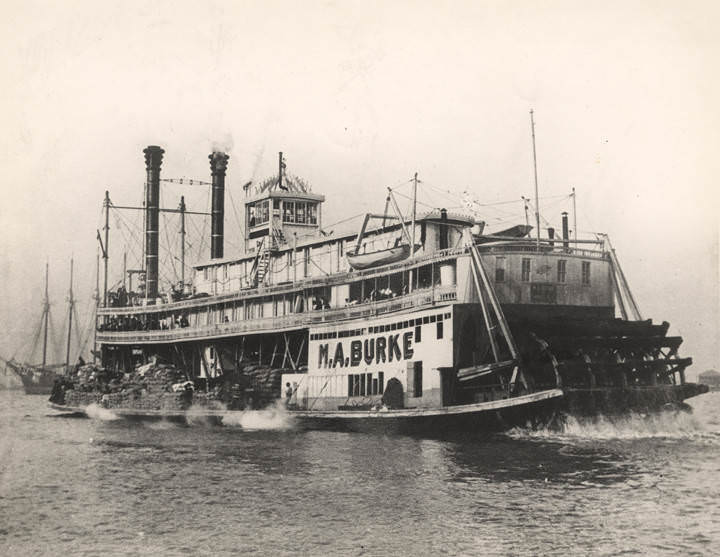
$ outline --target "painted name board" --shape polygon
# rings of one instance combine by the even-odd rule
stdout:
[[[368,365],[412,359],[414,352],[413,344],[414,338],[414,332],[410,330],[403,333],[384,335],[362,340],[340,341],[334,343],[321,343],[318,348],[318,368],[356,367],[363,363]]]

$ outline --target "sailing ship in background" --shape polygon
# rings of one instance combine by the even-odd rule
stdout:
[[[682,338],[667,335],[669,325],[643,319],[607,235],[586,239],[570,236],[567,213],[562,213],[562,237],[549,226],[545,237],[541,234],[536,177],[536,232],[532,239],[528,222],[497,234],[484,234],[484,221],[438,207],[421,214],[416,213],[418,179],[414,176],[411,218],[402,217],[391,188],[384,214],[367,214],[359,233],[322,229],[323,196],[312,192],[301,179],[287,179],[281,152],[279,173],[244,198],[244,254],[224,257],[224,194],[228,155],[217,151],[209,155],[212,177],[210,260],[195,263],[191,284],[182,283],[181,296],[163,295],[159,288],[158,225],[159,208],[160,171],[164,150],[153,145],[144,149],[147,177],[144,206],[144,283],[140,295],[108,297],[98,312],[97,334],[102,366],[80,372],[52,397],[52,407],[78,412],[97,402],[124,416],[182,417],[188,409],[220,419],[228,412],[284,400],[290,414],[306,426],[356,429],[445,430],[501,429],[563,413],[586,416],[683,407],[683,401],[708,389],[685,381],[685,370],[693,360],[677,354]],[[110,198],[106,191],[104,259],[107,285]],[[184,224],[181,220],[182,256],[184,265]],[[383,219],[381,226],[368,228],[369,221]],[[387,214],[391,202],[396,215]]]
[[[49,295],[49,265],[46,263],[45,276],[45,293],[42,312],[26,357],[20,362],[14,356],[9,359],[0,358],[4,362],[6,370],[10,370],[21,382],[26,394],[50,394],[58,378],[65,375],[75,360],[71,360],[71,355],[78,356],[79,362],[84,363],[81,354],[82,348],[73,345],[73,324],[76,332],[74,341],[77,346],[81,341],[77,324],[78,318],[73,289],[73,281],[74,263],[71,258],[70,265],[70,285],[68,293],[68,308],[65,341],[65,360],[61,363],[48,363],[48,338],[51,332],[52,322],[50,311],[51,305]],[[38,363],[31,363],[36,356],[40,345],[42,346],[42,360]]]

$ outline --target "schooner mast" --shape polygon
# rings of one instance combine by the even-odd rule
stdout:
[[[70,361],[71,334],[72,328],[72,320],[75,303],[73,292],[73,268],[74,262],[71,257],[70,264],[70,283],[68,301],[68,326],[67,333],[66,356],[65,363],[66,369],[69,369]]]
[[[50,308],[48,288],[49,264],[46,260],[45,287],[45,296],[43,308],[43,315],[42,317],[44,324],[43,355],[42,360],[42,367],[44,368],[46,364],[47,348],[47,343],[49,319],[49,314]]]

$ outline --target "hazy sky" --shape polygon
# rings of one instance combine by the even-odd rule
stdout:
[[[63,314],[69,258],[74,253],[78,274],[76,294],[86,306],[95,283],[95,230],[100,227],[101,203],[106,188],[117,205],[140,203],[144,175],[143,147],[157,143],[166,149],[162,176],[209,179],[208,155],[213,147],[224,147],[231,155],[227,182],[234,199],[240,201],[244,182],[274,173],[279,150],[287,154],[289,168],[327,196],[325,223],[383,207],[385,186],[407,181],[416,170],[427,186],[471,194],[487,204],[533,195],[529,108],[536,110],[538,165],[543,214],[550,223],[559,224],[559,213],[571,206],[557,197],[578,189],[578,230],[609,232],[644,316],[671,322],[671,332],[686,337],[682,353],[695,357],[694,373],[718,364],[718,193],[715,185],[720,169],[717,2],[635,1],[584,3],[574,1],[382,2],[42,2],[5,0],[0,25],[2,56],[2,202],[0,206],[0,324],[5,335],[0,348],[8,356],[33,327],[41,307],[43,265],[50,260],[55,317]],[[175,206],[180,193],[187,195],[190,210],[206,210],[206,189],[163,186],[163,205]],[[119,278],[122,251],[133,238],[118,228],[120,217],[112,216],[111,239],[113,278]],[[487,210],[488,224],[499,226],[498,217],[523,222],[521,202]],[[236,222],[229,200],[226,223],[232,243]]]

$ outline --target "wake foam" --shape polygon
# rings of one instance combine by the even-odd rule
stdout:
[[[720,439],[720,432],[708,430],[698,418],[689,412],[673,411],[648,414],[632,414],[621,416],[599,416],[591,418],[579,418],[567,416],[557,420],[550,426],[536,429],[530,428],[515,428],[509,431],[508,435],[513,438],[559,440],[627,440],[649,438],[683,439],[707,437]]]
[[[112,421],[120,419],[120,416],[117,415],[110,410],[102,407],[95,403],[94,403],[85,408],[85,412],[88,417],[105,421]]]
[[[240,427],[246,430],[286,430],[291,428],[293,424],[292,417],[287,411],[282,401],[277,401],[273,406],[260,410],[235,411],[226,413],[223,417],[222,424],[228,426]]]

